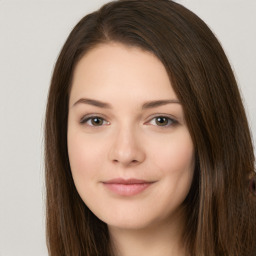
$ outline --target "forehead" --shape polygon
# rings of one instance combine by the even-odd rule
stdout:
[[[129,97],[134,100],[154,100],[158,98],[177,98],[172,88],[169,77],[163,64],[154,54],[136,47],[127,46],[120,43],[110,43],[108,44],[100,44],[88,52],[78,63],[75,69],[73,79],[70,97],[70,101],[71,103],[79,97],[95,97],[99,99],[103,96],[103,100],[110,99],[119,98],[127,99]]]

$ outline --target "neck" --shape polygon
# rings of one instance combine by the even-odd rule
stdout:
[[[153,226],[136,229],[124,229],[117,227],[109,226],[109,231],[112,243],[112,246],[116,256],[137,256],[146,255],[148,256],[165,255],[186,256],[184,245],[183,246],[182,242],[182,233],[183,229],[180,221],[174,220],[176,221],[169,221],[167,224],[166,221],[157,223]]]

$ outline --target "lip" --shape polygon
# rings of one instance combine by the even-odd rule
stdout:
[[[118,195],[123,196],[133,196],[141,193],[153,184],[154,182],[143,180],[131,178],[131,179],[116,178],[118,179],[113,179],[103,182],[102,182],[105,187],[112,192],[113,192]]]

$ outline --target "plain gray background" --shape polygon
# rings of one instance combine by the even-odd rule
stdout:
[[[53,67],[60,49],[73,26],[87,13],[95,10],[108,1],[100,0],[95,1],[65,0],[0,0],[0,121],[0,256],[35,256],[47,255],[45,243],[44,222],[44,194],[43,139],[43,121],[48,88]],[[255,77],[256,69],[256,0],[176,0],[196,13],[210,26],[221,42],[228,56],[233,68],[241,90],[255,142],[256,134],[256,81]]]

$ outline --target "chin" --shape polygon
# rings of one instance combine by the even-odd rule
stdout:
[[[147,228],[151,226],[153,224],[150,222],[148,222],[144,220],[136,219],[130,219],[129,217],[128,221],[125,217],[124,219],[120,220],[109,221],[105,223],[111,228],[114,228],[126,230],[142,230]]]
[[[159,216],[148,216],[142,213],[141,214],[137,214],[126,212],[126,214],[122,214],[118,215],[117,214],[110,216],[100,216],[100,219],[104,222],[110,227],[121,229],[140,230],[146,229],[158,224],[158,223],[162,221],[160,220]]]

